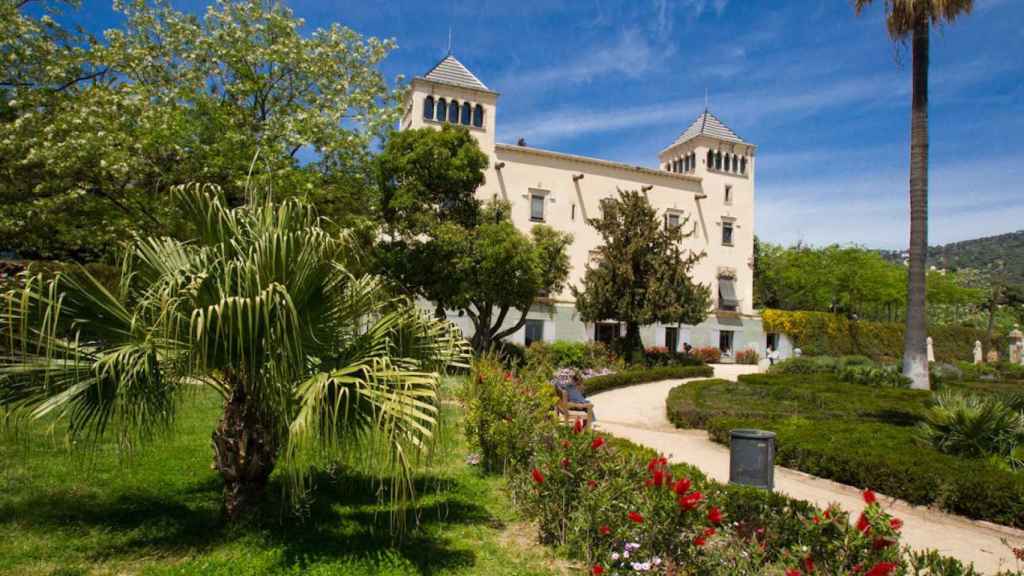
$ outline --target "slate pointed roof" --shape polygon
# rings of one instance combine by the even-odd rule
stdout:
[[[703,135],[729,142],[748,144],[706,108],[685,131],[680,135],[675,144],[682,143],[698,136]]]
[[[421,78],[445,84],[490,92],[492,91],[485,85],[457,59],[450,53]]]

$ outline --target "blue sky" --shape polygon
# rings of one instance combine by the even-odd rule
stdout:
[[[886,34],[881,4],[857,19],[848,0],[674,0],[510,2],[488,1],[343,2],[319,0],[291,0],[288,5],[313,28],[338,22],[367,35],[395,38],[399,47],[382,66],[387,78],[424,74],[447,52],[449,28],[453,31],[455,55],[501,96],[497,116],[499,141],[512,142],[523,136],[530,145],[655,167],[658,153],[702,111],[707,90],[711,110],[742,137],[758,146],[756,232],[771,242],[856,243],[874,247],[903,248],[907,245],[907,162],[909,138],[910,54],[892,43]],[[1024,229],[1024,60],[1024,2],[1017,0],[975,0],[975,11],[953,25],[933,31],[931,49],[931,244],[936,244]],[[108,0],[85,1],[78,17],[94,30],[114,24]],[[172,4],[186,10],[201,10],[204,3],[176,1]]]

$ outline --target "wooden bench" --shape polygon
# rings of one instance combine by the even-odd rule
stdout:
[[[585,428],[590,426],[593,420],[593,403],[575,403],[569,401],[567,391],[556,385],[554,387],[558,397],[558,401],[555,408],[558,415],[567,423],[573,423],[577,420],[582,420]]]

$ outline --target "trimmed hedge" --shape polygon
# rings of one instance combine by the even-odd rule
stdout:
[[[960,458],[939,452],[919,438],[914,426],[923,413],[929,393],[924,391],[870,388],[836,381],[833,375],[769,375],[741,376],[737,383],[714,380],[694,382],[673,389],[667,399],[668,419],[681,428],[705,428],[715,441],[728,445],[730,430],[737,428],[763,428],[777,433],[776,463],[853,486],[868,487],[917,505],[933,505],[952,513],[1024,529],[1024,476],[989,460]]]
[[[823,312],[793,311],[766,309],[761,312],[764,331],[786,334],[806,355],[828,355],[832,356],[863,355],[882,361],[895,361],[903,351],[904,324],[866,321],[852,321],[843,316]],[[972,361],[974,342],[981,341],[988,352],[993,346],[1003,355],[1007,352],[1008,340],[1003,336],[994,337],[992,342],[987,342],[985,330],[961,326],[932,326],[927,331],[932,338],[936,361],[943,362]]]
[[[613,389],[637,384],[664,380],[703,377],[709,377],[713,375],[713,367],[705,365],[696,366],[668,366],[629,370],[603,376],[594,377],[585,381],[585,391],[589,395]]]

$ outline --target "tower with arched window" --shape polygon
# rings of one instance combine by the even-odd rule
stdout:
[[[498,93],[490,89],[453,55],[449,54],[425,74],[413,78],[401,125],[401,129],[418,128],[429,126],[437,127],[448,124],[466,127],[477,139],[483,151],[491,155],[494,148],[495,115]]]

